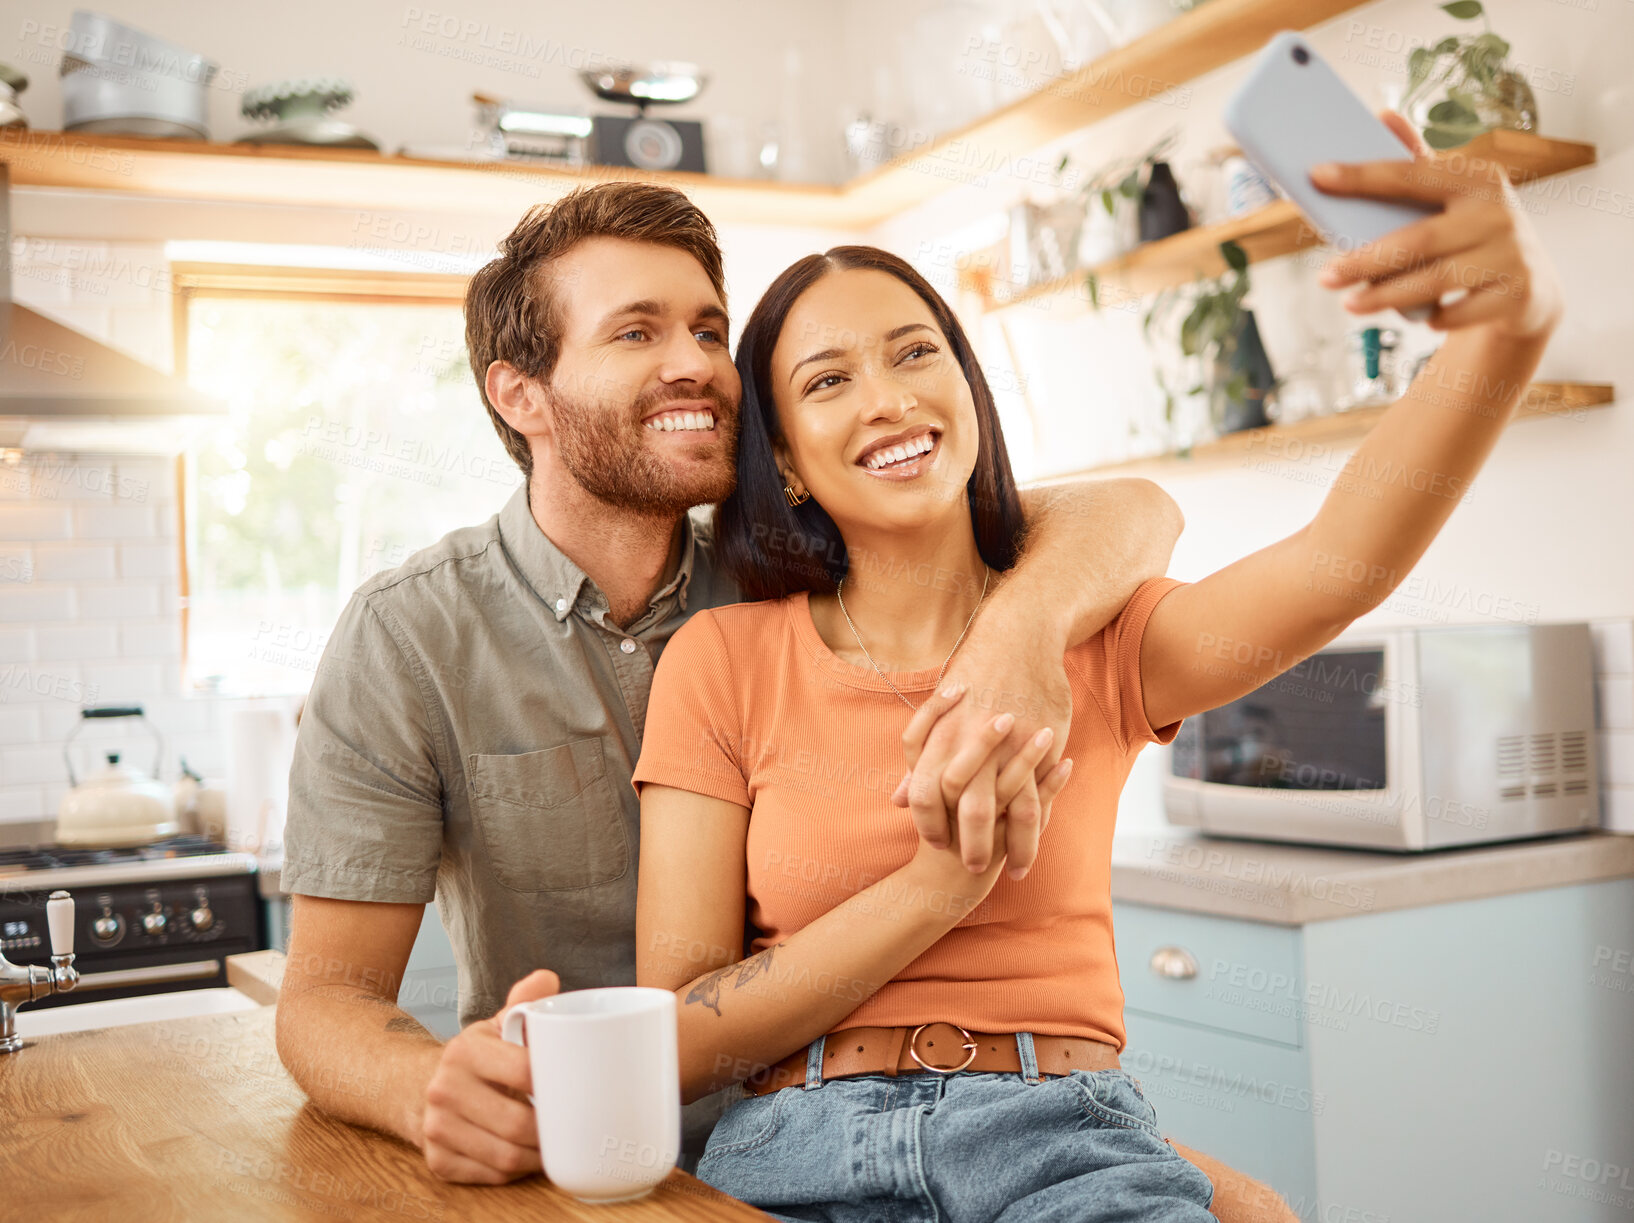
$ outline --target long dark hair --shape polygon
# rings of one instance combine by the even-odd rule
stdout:
[[[774,456],[773,441],[782,436],[769,379],[771,356],[789,312],[806,289],[831,272],[860,269],[882,271],[902,281],[924,301],[951,346],[972,393],[980,440],[975,467],[966,485],[976,543],[983,560],[997,571],[1009,570],[1018,556],[1026,524],[992,394],[970,342],[952,311],[934,288],[904,260],[879,248],[850,244],[805,257],[781,273],[759,300],[742,333],[736,358],[742,389],[736,489],[719,507],[717,546],[722,563],[750,600],[780,598],[803,589],[828,594],[847,573],[849,561],[841,531],[814,499],[789,507]]]

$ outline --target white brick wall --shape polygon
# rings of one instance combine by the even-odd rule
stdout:
[[[1634,618],[1592,621],[1597,679],[1597,737],[1602,783],[1602,824],[1609,830],[1634,835]]]
[[[215,701],[182,694],[178,593],[178,525],[171,460],[140,457],[101,458],[73,464],[54,456],[28,456],[4,483],[0,501],[0,629],[0,822],[50,818],[68,782],[61,749],[84,704],[141,704],[165,740],[163,777],[174,780],[178,755],[209,774],[222,769]],[[132,725],[127,757],[147,769],[153,750]],[[76,753],[78,768],[94,762],[94,751]]]
[[[173,364],[168,266],[163,243],[91,242],[57,238],[25,240],[14,246],[13,291],[18,301],[169,373]]]
[[[164,739],[163,779],[175,780],[180,756],[206,775],[220,776],[224,767],[219,700],[182,693],[178,517],[173,462],[165,458],[39,455],[0,470],[0,823],[52,818],[68,783],[62,748],[86,704],[140,704]],[[172,369],[170,280],[162,244],[87,243],[28,239],[14,246],[13,290],[20,301],[158,368]],[[131,762],[148,769],[153,757],[151,742],[132,724],[102,724],[82,736],[89,746],[120,737]],[[76,768],[95,762],[95,752],[76,750]]]

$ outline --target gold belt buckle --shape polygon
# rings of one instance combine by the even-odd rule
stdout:
[[[971,1064],[979,1047],[969,1032],[958,1025],[947,1024],[958,1029],[964,1039],[963,1048],[967,1050],[967,1055],[963,1063],[958,1066],[947,1068],[929,1065],[918,1054],[916,1046],[918,1036],[927,1027],[933,1025],[926,1023],[918,1026],[909,1039],[909,1051],[912,1058],[924,1069],[941,1074],[952,1074],[963,1070]]]

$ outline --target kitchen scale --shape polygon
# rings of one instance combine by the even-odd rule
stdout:
[[[580,77],[591,91],[603,100],[635,106],[636,116],[596,115],[591,118],[590,159],[597,164],[660,171],[706,172],[702,125],[699,121],[649,119],[647,107],[685,103],[694,99],[709,79],[697,65],[677,62],[660,62],[643,65],[613,65],[580,71]]]

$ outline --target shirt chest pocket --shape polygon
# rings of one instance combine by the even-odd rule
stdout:
[[[587,737],[533,752],[517,754],[470,754],[466,761],[473,820],[493,875],[502,886],[517,892],[535,893],[582,889],[620,879],[630,868],[631,850],[622,812],[607,776],[601,740]]]

